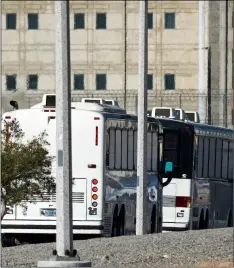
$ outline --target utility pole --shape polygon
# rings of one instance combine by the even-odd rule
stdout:
[[[232,118],[233,132],[234,130],[234,57],[232,57],[232,85],[233,101],[232,114]],[[233,182],[234,180],[234,134],[233,136],[232,153],[233,169]],[[232,55],[234,55],[234,24],[232,24],[233,34],[233,44]],[[232,22],[234,22],[234,0],[233,0],[233,4],[232,17]],[[234,210],[234,186],[233,189],[233,196],[232,200],[233,204],[233,212]],[[232,222],[234,217],[234,216],[232,213]],[[233,263],[234,261],[234,255],[233,257]],[[233,242],[233,247],[234,245],[234,240]],[[234,226],[233,227],[234,229]]]
[[[137,194],[136,217],[136,235],[141,235],[145,234],[146,230],[146,226],[145,222],[147,210],[146,201],[147,179],[147,85],[148,63],[148,1],[147,0],[143,1],[139,1],[140,8],[139,13],[140,17],[139,22],[139,74],[138,97],[138,126],[137,149]]]
[[[0,193],[0,205],[2,211],[3,209],[5,213],[5,206],[3,202],[3,190],[1,186]],[[3,111],[2,108],[2,95],[3,97],[2,90],[2,86],[0,88],[0,110],[1,120],[2,118]],[[2,65],[0,63],[0,85],[2,85]],[[0,250],[0,265],[2,268],[2,250]],[[0,15],[2,18],[2,1],[0,0]],[[2,51],[2,34],[0,37],[0,51]],[[1,182],[1,164],[0,167],[0,185],[2,185]],[[2,31],[2,19],[0,22],[0,28]],[[0,62],[2,62],[2,53],[0,53]],[[0,134],[2,131],[2,124],[0,124]],[[0,141],[0,152],[2,152],[2,148],[1,143]],[[0,227],[0,234],[1,232],[1,225]],[[0,157],[0,162],[1,160],[1,155]]]
[[[211,125],[212,123],[212,118],[211,101],[211,51],[210,47],[207,48],[208,54],[207,52],[208,56],[208,67],[207,84],[207,92],[208,96],[207,100],[208,104],[208,124]]]
[[[221,94],[221,96],[219,100],[220,104],[219,105],[219,125],[225,127],[227,127],[227,59],[228,61],[227,54],[227,42],[228,44],[227,35],[228,31],[227,26],[228,21],[227,12],[228,2],[225,0],[224,1],[220,1],[219,6],[220,4],[220,10],[219,15],[220,13],[219,40],[220,57],[219,86],[219,91]]]
[[[56,244],[56,250],[52,251],[54,256],[48,261],[42,261],[38,262],[38,267],[91,267],[91,262],[81,262],[76,250],[73,250],[73,226],[72,203],[72,164],[71,141],[71,83],[70,79],[71,75],[70,50],[70,24],[69,1],[61,1],[55,1],[56,35],[56,139],[57,143],[56,166]]]
[[[200,0],[198,4],[199,4],[199,74],[198,78],[199,90],[199,112],[201,123],[205,123],[205,116],[206,118],[205,109],[205,105],[204,86],[204,70],[205,72],[204,65],[204,33],[205,35],[204,28],[204,1],[202,0]]]

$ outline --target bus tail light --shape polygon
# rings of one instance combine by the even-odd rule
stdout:
[[[98,190],[98,189],[95,185],[92,189],[93,192],[97,192]]]
[[[97,185],[98,184],[98,180],[97,179],[93,179],[92,182],[92,184]]]
[[[92,197],[93,200],[97,200],[98,198],[97,194],[93,194]]]
[[[190,208],[191,201],[191,197],[181,196],[176,196],[176,207],[183,207]]]
[[[95,142],[96,147],[98,144],[98,127],[96,127],[96,131]]]
[[[96,201],[95,200],[92,204],[93,207],[97,207],[97,205],[98,205]]]
[[[96,165],[94,164],[88,164],[88,168],[96,168]]]

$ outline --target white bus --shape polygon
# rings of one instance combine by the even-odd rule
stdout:
[[[164,119],[159,119],[163,126],[164,146],[164,161],[172,161],[174,165],[172,179],[169,185],[163,188],[163,230],[180,230],[195,229],[231,227],[233,223],[233,175],[232,171],[233,167],[233,130],[202,124]]]
[[[124,113],[123,109],[92,103],[76,103],[72,113],[72,175],[74,180],[73,191],[73,234],[115,236],[135,233],[136,215],[137,154],[137,117]],[[56,234],[56,195],[48,196],[49,201],[38,198],[36,204],[27,203],[27,211],[21,207],[14,207],[8,208],[8,212],[2,222],[2,233],[18,238],[24,234]],[[159,137],[162,133],[161,124],[155,118],[148,118],[148,147],[147,168],[148,172],[147,185],[147,196],[148,212],[146,220],[148,233],[161,232],[162,226],[162,184],[158,178],[158,162],[162,160],[159,156],[162,151],[162,142],[159,142]],[[56,156],[56,108],[51,107],[40,109],[23,109],[5,113],[2,117],[7,121],[16,119],[25,133],[28,140],[45,129],[48,135],[49,151],[52,156]],[[53,175],[56,175],[54,162]]]

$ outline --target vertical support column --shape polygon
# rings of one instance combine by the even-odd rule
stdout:
[[[139,74],[138,97],[138,122],[137,155],[137,176],[138,180],[137,189],[137,196],[136,219],[136,235],[141,235],[145,234],[146,230],[146,218],[147,208],[146,201],[147,179],[147,85],[148,63],[148,1],[139,1],[140,9],[139,13],[140,17],[139,30]]]
[[[204,65],[204,1],[202,0],[198,2],[199,6],[199,78],[198,76],[199,82],[198,80],[199,88],[199,111],[200,119],[201,123],[205,123],[206,112],[205,111],[205,105],[204,86],[204,70],[205,72]]]
[[[220,59],[220,63],[219,82],[220,80],[219,89],[220,96],[219,100],[220,104],[219,105],[219,125],[225,127],[227,126],[227,111],[226,113],[227,105],[227,99],[226,101],[227,95],[227,28],[226,30],[227,24],[227,8],[226,10],[227,2],[225,1],[220,1],[219,6],[220,4],[220,10],[219,15],[220,13],[219,38]]]
[[[56,158],[57,162],[56,171],[56,217],[57,223],[56,244],[58,256],[66,256],[65,251],[72,253],[73,249],[72,206],[72,172],[71,149],[71,103],[70,62],[70,48],[69,5],[69,1],[55,1],[56,33],[56,131],[57,151]]]

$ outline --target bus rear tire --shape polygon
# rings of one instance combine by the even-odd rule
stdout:
[[[119,222],[118,211],[118,207],[116,206],[114,211],[112,225],[112,231],[111,236],[114,237],[119,236],[120,231]]]
[[[204,229],[209,229],[209,212],[207,209],[206,216],[204,225]]]
[[[152,210],[151,219],[151,234],[155,233],[156,231],[156,207],[154,206]]]
[[[119,227],[120,231],[119,232],[120,236],[124,236],[125,234],[125,210],[124,206],[122,206],[119,216]]]
[[[228,219],[228,226],[226,227],[233,227],[233,219],[232,212],[230,211]]]
[[[203,210],[202,210],[200,215],[199,224],[198,230],[199,228],[199,230],[204,229],[205,229],[205,225],[204,216]]]
[[[158,221],[157,232],[158,233],[162,233],[162,218],[160,217]]]

